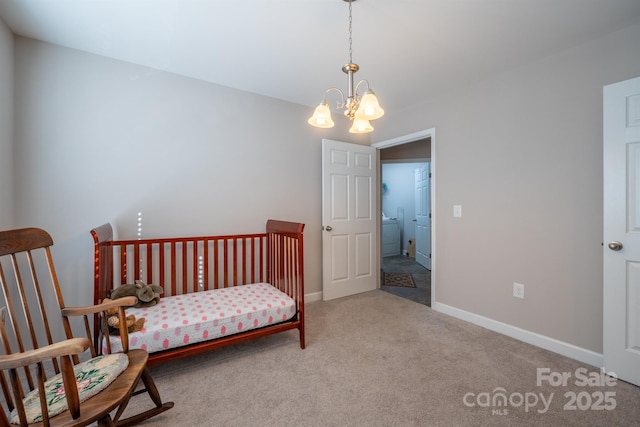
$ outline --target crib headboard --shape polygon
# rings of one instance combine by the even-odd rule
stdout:
[[[297,301],[298,311],[304,310],[304,279],[303,238],[304,224],[277,220],[268,220],[266,225],[267,245],[267,277],[266,281],[287,294]]]

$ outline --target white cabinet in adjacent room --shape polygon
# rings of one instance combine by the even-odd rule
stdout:
[[[389,256],[400,255],[401,253],[400,228],[397,219],[384,219],[382,222],[382,244],[383,256]]]

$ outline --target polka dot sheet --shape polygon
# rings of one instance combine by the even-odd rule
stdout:
[[[191,293],[161,298],[160,303],[154,306],[145,308],[127,308],[126,313],[145,318],[144,330],[129,335],[130,348],[141,348],[151,353],[226,336],[274,324],[291,319],[296,313],[295,300],[268,283],[256,283],[228,288]],[[123,351],[119,337],[110,336],[112,352]],[[103,341],[103,351],[106,352],[106,345]]]

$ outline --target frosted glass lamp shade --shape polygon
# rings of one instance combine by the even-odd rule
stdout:
[[[323,101],[318,105],[314,111],[313,115],[308,119],[308,123],[315,127],[324,128],[330,128],[334,127],[334,123],[331,117],[331,113],[327,102]]]
[[[367,120],[374,120],[379,118],[384,115],[384,110],[380,106],[376,96],[373,91],[367,90],[363,95],[360,102],[359,111]]]
[[[349,130],[350,133],[368,133],[373,131],[374,129],[373,127],[365,117],[357,113],[356,114],[351,127]]]

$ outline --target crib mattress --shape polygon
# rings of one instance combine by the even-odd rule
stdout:
[[[294,300],[286,294],[268,283],[256,283],[240,286],[192,293],[161,298],[160,303],[154,306],[145,308],[127,308],[125,313],[145,318],[144,330],[129,334],[129,348],[141,348],[151,353],[235,334],[248,330],[259,328],[291,319],[296,313],[296,305]],[[110,336],[112,352],[122,351],[120,336]],[[106,352],[106,343],[103,341],[103,351]]]

